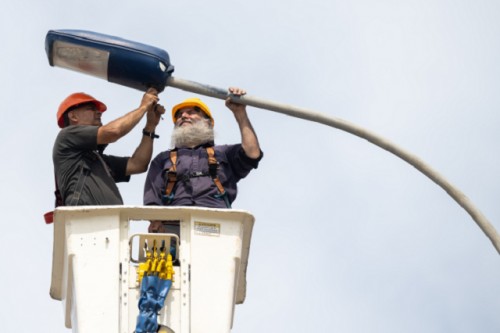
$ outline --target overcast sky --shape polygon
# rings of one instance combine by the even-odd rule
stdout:
[[[105,123],[139,106],[142,92],[49,65],[44,50],[45,33],[52,29],[85,29],[137,41],[167,50],[176,69],[173,76],[223,88],[233,85],[245,88],[251,95],[314,110],[360,125],[388,139],[423,159],[468,196],[496,228],[500,230],[500,159],[498,145],[500,138],[500,47],[500,2],[492,0],[310,1],[283,0],[43,1],[9,1],[0,12],[3,45],[1,54],[3,112],[0,133],[3,155],[2,172],[3,232],[0,237],[4,261],[0,278],[2,331],[65,333],[62,305],[49,297],[53,226],[43,224],[42,214],[52,209],[54,184],[51,151],[58,129],[55,116],[58,105],[68,94],[82,90],[104,101],[109,107],[103,118]],[[326,126],[251,107],[249,113],[265,155],[258,169],[241,182],[234,208],[250,211],[256,218],[251,247],[246,302],[237,306],[233,332],[337,332],[356,333],[445,332],[496,333],[500,331],[500,256],[469,215],[439,187],[401,159],[355,136]],[[239,142],[239,133],[234,118],[219,99],[203,98],[214,113],[218,144]],[[144,173],[119,186],[126,204],[141,205]],[[142,123],[123,139],[107,148],[109,154],[130,155],[141,138]],[[155,154],[169,147],[172,124],[168,116],[157,128],[161,138],[155,142]],[[159,97],[167,109],[192,94],[168,87]]]

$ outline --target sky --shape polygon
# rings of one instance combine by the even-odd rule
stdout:
[[[0,26],[4,33],[1,59],[3,112],[0,133],[4,158],[1,171],[3,224],[0,240],[4,261],[0,282],[0,314],[4,332],[19,330],[58,333],[70,332],[64,325],[62,305],[49,297],[53,227],[44,223],[42,215],[53,208],[54,179],[51,155],[53,142],[58,132],[55,115],[59,103],[70,93],[84,91],[105,102],[109,109],[103,116],[104,123],[138,107],[143,92],[49,65],[44,48],[45,34],[52,29],[82,29],[113,35],[166,49],[175,68],[173,76],[219,87],[240,86],[250,95],[309,109],[362,126],[418,156],[466,194],[498,231],[500,227],[500,157],[499,153],[500,57],[500,2],[491,0],[405,0],[301,1],[253,0],[47,1],[10,1],[0,13]],[[260,166],[239,183],[239,195],[232,208],[250,211],[255,217],[247,277],[246,303],[237,306],[232,332],[337,332],[356,333],[427,332],[500,332],[500,255],[469,215],[442,189],[401,159],[358,137],[330,127],[249,106],[248,112],[265,154]],[[220,100],[203,97],[215,116],[216,143],[237,143],[241,139],[234,118]],[[141,205],[145,173],[119,186],[126,205]],[[107,149],[107,153],[127,156],[139,142],[142,128],[139,124],[131,133]],[[171,120],[168,116],[156,129],[160,137],[155,143],[155,154],[170,147]],[[167,109],[194,94],[167,87],[159,100]]]

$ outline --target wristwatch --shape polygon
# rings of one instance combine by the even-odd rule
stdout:
[[[144,129],[143,128],[142,134],[145,136],[147,136],[151,138],[152,139],[159,138],[159,135],[155,134],[154,130],[153,132],[149,132]]]

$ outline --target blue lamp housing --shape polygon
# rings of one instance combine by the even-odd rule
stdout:
[[[162,49],[116,37],[84,30],[51,30],[46,34],[45,47],[50,65],[65,68],[101,78],[111,82],[144,91],[151,87],[155,88],[160,92],[164,90],[167,80],[175,69],[170,63],[169,54]]]

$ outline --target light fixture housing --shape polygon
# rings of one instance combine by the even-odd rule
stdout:
[[[151,46],[112,36],[84,30],[51,30],[46,34],[45,47],[50,65],[72,70],[107,80],[107,81],[144,91],[151,87],[155,88],[160,92],[164,90],[168,79],[174,70],[167,52],[161,49]]]

